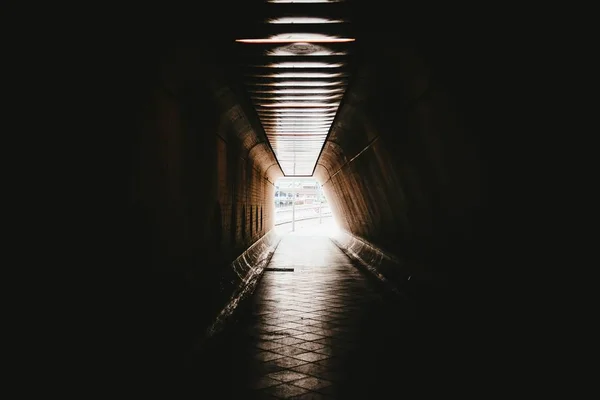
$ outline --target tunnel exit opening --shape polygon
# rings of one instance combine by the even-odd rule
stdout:
[[[325,195],[321,184],[313,178],[285,177],[277,180],[275,184],[274,200],[275,210],[275,226],[279,233],[287,233],[301,231],[312,231],[319,232],[337,226],[328,201]]]

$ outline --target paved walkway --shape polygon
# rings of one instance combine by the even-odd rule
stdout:
[[[376,285],[352,265],[347,257],[325,236],[316,235],[318,226],[303,232],[294,232],[284,236],[267,268],[293,269],[293,271],[266,271],[237,330],[229,334],[222,344],[214,349],[218,361],[213,361],[210,384],[218,385],[219,398],[246,399],[250,398],[347,399],[397,398],[398,391],[404,392],[413,383],[405,381],[407,370],[414,368],[401,356],[406,345],[398,334],[403,328],[394,318],[392,307],[383,300]],[[202,392],[211,391],[205,387]]]

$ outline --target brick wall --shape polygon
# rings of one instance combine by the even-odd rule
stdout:
[[[150,82],[143,97],[144,106],[137,117],[137,126],[132,187],[133,221],[130,235],[134,262],[128,268],[135,270],[137,311],[142,319],[140,323],[162,347],[156,350],[180,355],[186,352],[197,337],[201,336],[231,295],[232,261],[273,227],[273,208],[274,182],[280,170],[259,126],[254,123],[248,111],[220,71],[201,63],[191,70],[202,72],[191,81],[172,63],[165,63],[170,67],[161,78]]]
[[[448,73],[454,59],[451,51],[442,46],[394,43],[391,36],[387,42],[379,38],[364,44],[363,63],[359,63],[322,153],[316,172],[340,225],[350,232],[394,254],[438,266],[453,252],[464,256],[473,243],[475,228],[473,224],[482,204],[482,172],[477,145],[479,132],[472,128],[479,121],[477,97],[469,97],[477,82],[472,72],[459,70]]]

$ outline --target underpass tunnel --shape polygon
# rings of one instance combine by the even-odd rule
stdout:
[[[216,30],[209,39],[203,34],[179,40],[152,41],[155,36],[146,37],[143,48],[128,57],[136,58],[130,74],[136,93],[130,97],[136,109],[131,177],[132,222],[130,230],[138,295],[134,301],[136,328],[145,331],[135,340],[152,345],[146,360],[162,371],[166,365],[183,365],[219,317],[244,285],[261,273],[253,269],[275,250],[278,238],[273,234],[275,181],[290,175],[247,89],[246,63],[235,40],[263,32],[249,30],[247,20],[263,18],[265,6],[247,2],[233,19]],[[482,134],[480,78],[471,48],[449,32],[445,35],[408,35],[403,31],[378,32],[358,29],[376,22],[374,16],[390,10],[353,2],[355,8],[349,12],[358,28],[348,31],[355,36],[344,94],[321,146],[317,150],[312,176],[321,184],[343,235],[336,243],[347,253],[371,263],[411,303],[411,318],[440,322],[452,316],[450,276],[457,265],[468,265],[477,255],[479,220],[484,200],[484,169],[478,136]]]

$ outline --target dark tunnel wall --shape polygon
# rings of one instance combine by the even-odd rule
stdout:
[[[134,166],[132,202],[137,219],[138,274],[146,289],[138,302],[140,312],[146,317],[145,326],[152,335],[167,335],[158,341],[158,351],[172,352],[179,361],[194,339],[200,337],[232,294],[231,282],[237,279],[230,263],[273,227],[274,205],[273,201],[274,181],[281,172],[270,148],[235,93],[235,88],[227,85],[226,73],[207,62],[201,49],[180,49],[165,57],[159,69],[160,76],[149,89],[145,108],[139,115],[139,132]]]
[[[476,113],[477,109],[456,94],[468,94],[471,81],[465,78],[465,73],[452,75],[452,57],[444,58],[453,49],[441,41],[435,46],[423,48],[423,44],[386,41],[380,37],[370,41],[368,37],[362,42],[360,59],[346,95],[323,150],[315,172],[333,206],[334,214],[343,229],[391,254],[420,265],[424,276],[435,275],[444,281],[454,262],[467,256],[475,230],[473,223],[482,205],[481,168],[476,137],[464,119],[465,113]],[[463,85],[461,93],[455,90],[456,83]],[[445,68],[446,75],[439,74],[438,67]]]
[[[227,107],[216,102],[218,90],[209,87],[223,71],[207,62],[213,55],[191,62],[166,62],[175,72],[156,71],[157,60],[176,43],[214,40],[224,35],[213,28],[226,24],[228,29],[247,17],[249,11],[223,3],[217,13],[212,9],[184,11],[163,3],[148,15],[136,6],[123,18],[123,9],[105,8],[106,18],[79,18],[80,25],[100,22],[83,46],[79,29],[64,31],[71,36],[70,57],[79,61],[60,68],[86,96],[73,96],[68,108],[60,103],[60,129],[77,118],[75,138],[64,153],[88,143],[77,155],[89,159],[97,155],[91,176],[82,174],[79,162],[68,166],[77,176],[72,185],[79,195],[59,202],[71,208],[81,202],[75,217],[86,229],[72,231],[82,244],[75,260],[78,289],[89,292],[89,282],[105,278],[96,300],[102,309],[110,301],[104,326],[115,336],[111,342],[103,332],[77,351],[110,343],[115,354],[104,365],[121,369],[126,380],[140,368],[144,379],[178,367],[179,359],[161,357],[163,351],[177,349],[198,330],[219,290],[221,267],[270,227],[267,203],[270,171],[279,168],[259,161],[264,145],[241,144],[253,134],[226,121]],[[503,122],[516,100],[527,113],[536,96],[522,70],[524,63],[501,46],[513,28],[503,20],[470,9],[456,14],[424,10],[420,13],[396,12],[397,3],[389,2],[386,8],[370,7],[373,17],[363,24],[383,29],[376,39],[394,35],[384,43],[358,34],[364,53],[335,126],[316,172],[323,183],[347,163],[324,187],[347,229],[397,256],[429,261],[438,270],[460,274],[463,265],[440,255],[454,251],[454,260],[467,255],[470,243],[481,243],[477,227],[477,199],[481,197],[478,173],[482,161],[473,149],[458,149],[462,144],[475,143],[479,134],[508,151],[533,132],[542,144],[547,132],[535,129],[537,120],[524,130],[520,121]],[[492,271],[479,292],[488,291],[490,280],[530,267],[511,254],[511,234],[532,235],[513,216],[498,237],[499,243],[479,270]],[[496,19],[502,41],[491,43],[467,21],[488,25]],[[506,176],[502,184],[492,183],[516,204],[527,197],[513,190]],[[471,37],[458,53],[448,34],[459,30]],[[481,68],[482,46],[488,57],[501,66],[513,65],[512,76],[500,67]],[[251,230],[249,205],[263,213],[263,227]],[[36,59],[34,66],[50,65],[61,57],[51,53],[56,43],[51,43],[49,57]],[[515,207],[498,207],[499,215],[511,217],[513,210],[534,211],[534,207]],[[64,81],[48,76],[58,87],[50,104],[63,97]],[[86,305],[68,317],[77,321],[82,314],[97,317]],[[399,41],[422,36],[430,36],[435,44]],[[517,177],[516,167],[496,162],[501,179],[507,167]],[[493,261],[499,256],[514,263],[508,268]],[[84,181],[95,186],[88,194],[79,192]],[[88,281],[78,278],[85,268],[93,273]],[[485,101],[498,111],[482,113]],[[247,222],[244,240],[241,227],[231,220]],[[97,375],[105,385],[106,367],[101,369]],[[173,77],[186,76],[185,82],[173,83]],[[54,194],[56,187],[49,188],[39,195]],[[57,248],[62,252],[66,246],[62,237]],[[131,352],[140,357],[131,364]],[[481,115],[494,116],[496,120],[485,120]],[[244,204],[248,220],[241,218]],[[427,113],[436,117],[427,124]],[[208,80],[198,80],[204,71]],[[234,209],[234,194],[240,202]],[[65,216],[52,210],[61,221]],[[215,253],[211,245],[224,251]]]

